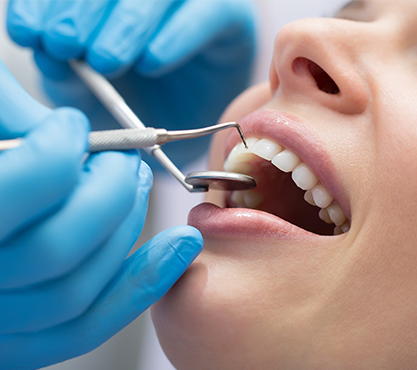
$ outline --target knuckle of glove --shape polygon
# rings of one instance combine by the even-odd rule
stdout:
[[[85,45],[80,40],[80,38],[75,28],[67,23],[61,22],[47,28],[42,37],[42,43],[48,53],[54,58],[63,61],[65,61],[71,58],[78,58],[82,53]]]
[[[27,10],[24,2],[11,0],[9,3],[7,14],[7,30],[12,40],[21,46],[26,47],[35,47],[38,43],[39,31],[34,21],[36,19],[31,12]]]
[[[23,24],[15,23],[10,19],[7,23],[7,30],[10,37],[14,42],[23,47],[33,47],[37,46],[38,38],[38,32],[27,26]]]
[[[119,72],[125,69],[129,66],[128,62],[124,60],[123,56],[115,51],[105,47],[105,46],[99,44],[93,43],[87,52],[86,58],[89,64],[95,69],[99,72],[105,74],[114,74]]]

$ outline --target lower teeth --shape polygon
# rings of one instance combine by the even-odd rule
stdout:
[[[249,191],[235,191],[233,192],[231,197],[231,201],[238,206],[249,208],[256,208],[263,202],[264,198],[263,196],[253,191],[247,190]]]

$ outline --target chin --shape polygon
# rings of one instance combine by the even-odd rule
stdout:
[[[160,343],[166,355],[173,365],[178,369],[205,369],[204,365],[205,361],[209,361],[209,357],[210,340],[208,340],[208,332],[211,332],[213,328],[211,321],[205,316],[203,307],[204,305],[206,284],[208,277],[208,270],[204,263],[196,261],[162,299],[152,306],[151,311],[152,318],[158,337]]]
[[[276,353],[273,348],[268,347],[263,327],[266,323],[260,314],[267,303],[264,296],[266,291],[258,288],[259,281],[247,270],[248,277],[236,280],[242,270],[233,258],[225,258],[223,262],[218,263],[217,256],[214,257],[204,251],[174,286],[161,300],[152,306],[151,315],[161,345],[168,358],[175,367],[182,370],[189,369],[272,369],[276,359],[267,358]],[[216,248],[212,243],[217,244],[215,240],[206,240],[207,249]]]

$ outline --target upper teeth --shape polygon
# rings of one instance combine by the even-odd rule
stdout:
[[[248,162],[255,158],[255,156],[262,158],[271,162],[276,167],[285,172],[292,172],[292,179],[298,187],[306,191],[304,199],[309,203],[320,208],[319,217],[324,221],[328,223],[334,223],[336,226],[334,233],[339,234],[346,232],[350,229],[350,224],[340,207],[337,203],[319,181],[312,171],[303,163],[297,155],[278,144],[267,139],[247,138],[248,149],[246,149],[242,143],[237,144],[230,153],[224,164],[224,170],[226,171],[243,173],[248,175],[252,172],[253,168]],[[238,205],[254,208],[260,205],[264,198],[253,191],[247,191],[245,192],[234,192],[231,199]]]

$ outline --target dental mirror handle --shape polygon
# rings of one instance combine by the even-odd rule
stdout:
[[[110,113],[120,124],[123,128],[146,128],[139,118],[134,113],[126,103],[122,97],[106,78],[94,70],[86,63],[82,61],[72,60],[69,63],[71,67],[79,77],[89,88],[98,99]],[[170,173],[190,192],[207,192],[209,187],[195,187],[185,182],[185,176],[174,164],[162,150],[158,144],[146,149],[147,153],[155,157],[164,168]]]

